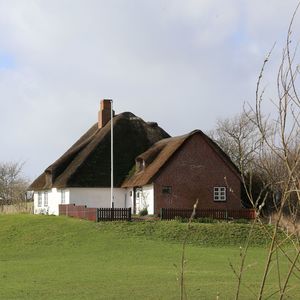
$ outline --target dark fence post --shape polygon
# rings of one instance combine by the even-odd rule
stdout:
[[[131,208],[128,208],[128,221],[131,221]]]

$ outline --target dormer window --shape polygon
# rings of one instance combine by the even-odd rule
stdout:
[[[140,172],[144,170],[145,168],[145,161],[143,159],[139,158],[136,160],[136,168],[137,172]]]
[[[46,181],[46,185],[48,186],[52,184],[52,173],[50,171],[46,171],[45,173],[46,177],[45,175]]]

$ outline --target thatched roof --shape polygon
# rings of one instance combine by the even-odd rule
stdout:
[[[203,138],[223,160],[233,171],[240,179],[240,174],[238,170],[227,155],[222,151],[220,147],[201,131],[199,130],[194,130],[188,134],[176,137],[168,138],[159,141],[146,151],[138,156],[135,161],[144,161],[144,166],[143,170],[136,170],[136,172],[127,177],[127,178],[122,185],[122,187],[127,187],[142,186],[151,183],[155,177],[159,172],[167,163],[174,154],[182,147],[184,143],[194,135],[197,134],[201,135]]]
[[[49,189],[53,187],[59,188],[74,187],[110,187],[110,144],[111,140],[110,135],[111,122],[109,122],[102,128],[98,129],[97,124],[93,125],[71,148],[56,161],[51,165],[31,184],[30,189],[35,190]],[[113,117],[114,135],[114,186],[119,188],[135,163],[135,158],[146,150],[159,140],[169,137],[169,135],[155,123],[147,123],[130,112],[126,112]]]

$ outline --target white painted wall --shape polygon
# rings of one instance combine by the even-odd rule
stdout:
[[[65,204],[85,205],[88,207],[94,207],[98,208],[103,207],[111,208],[111,192],[110,188],[70,188],[66,189],[62,189],[65,193]],[[54,188],[49,190],[39,191],[42,195],[42,205],[38,207],[38,191],[34,191],[34,214],[48,214],[59,215],[58,205],[62,203],[62,190],[61,190]],[[131,197],[129,192],[133,189],[114,188],[114,204],[115,208],[133,207],[133,191]],[[45,192],[48,191],[48,206],[45,206]]]
[[[94,207],[98,208],[102,207],[111,208],[111,188],[69,188],[70,192],[70,203],[78,205],[85,205],[88,207]],[[124,208],[126,204],[126,189],[120,188],[114,188],[113,193],[114,191],[114,208]]]
[[[58,210],[58,205],[61,204],[61,191],[63,190],[59,190],[55,188],[50,189],[52,190],[35,191],[34,194],[34,213],[37,214],[49,214],[58,215],[59,211]],[[70,194],[70,193],[69,189],[64,189],[65,195],[65,204],[69,204]],[[40,207],[38,204],[38,194],[41,193],[42,197],[42,204]],[[45,206],[45,192],[48,192],[48,206]]]

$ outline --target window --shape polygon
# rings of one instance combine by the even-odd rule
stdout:
[[[214,187],[214,201],[226,201],[226,187]]]
[[[65,204],[65,192],[63,189],[61,192],[61,204]]]
[[[165,194],[172,194],[172,187],[170,186],[163,186],[162,189],[162,193]]]
[[[48,205],[48,192],[47,190],[44,194],[44,206],[47,207]]]
[[[41,207],[42,205],[42,192],[38,192],[38,207]]]
[[[140,172],[144,170],[145,168],[145,161],[143,159],[139,158],[136,160],[136,168],[137,172]]]

